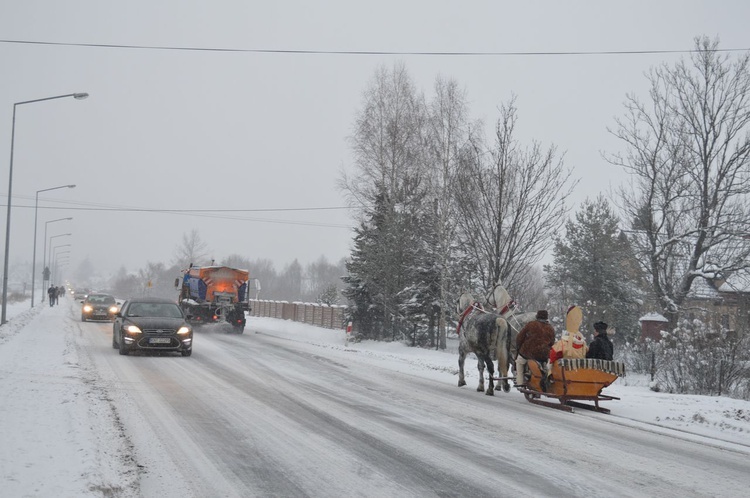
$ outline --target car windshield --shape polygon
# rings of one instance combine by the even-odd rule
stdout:
[[[182,313],[178,305],[169,303],[133,303],[128,307],[127,316],[134,317],[159,317],[180,318],[182,317]]]
[[[91,295],[86,299],[92,304],[115,304],[115,300],[112,296],[106,295]]]

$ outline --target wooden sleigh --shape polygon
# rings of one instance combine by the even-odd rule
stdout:
[[[526,387],[519,389],[529,402],[562,410],[572,412],[574,407],[610,414],[610,410],[599,406],[599,401],[619,400],[620,398],[608,395],[602,394],[602,390],[613,383],[619,377],[625,375],[625,368],[623,362],[589,359],[561,359],[552,364],[551,379],[547,386],[543,386],[540,365],[534,361],[529,361],[528,366],[531,377],[527,381]],[[558,399],[559,404],[541,399],[542,397]],[[579,401],[593,401],[594,405],[582,403]]]

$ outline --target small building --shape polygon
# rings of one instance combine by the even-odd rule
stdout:
[[[641,341],[645,341],[646,339],[650,339],[654,341],[659,341],[662,337],[661,333],[670,321],[659,313],[649,313],[638,319],[641,325]]]
[[[700,318],[700,311],[708,312],[715,317],[716,325],[732,335],[738,332],[746,333],[750,321],[750,316],[748,312],[750,308],[750,275],[747,270],[741,270],[727,276],[719,274],[713,279],[696,278],[693,285],[684,304],[687,311],[685,315],[688,319]]]

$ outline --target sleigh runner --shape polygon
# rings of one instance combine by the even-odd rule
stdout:
[[[552,365],[550,381],[543,383],[542,378],[543,374],[538,363],[531,360],[528,364],[531,377],[527,381],[526,387],[519,388],[529,402],[571,412],[576,407],[610,414],[610,410],[599,406],[599,401],[619,400],[620,398],[601,393],[602,390],[612,384],[617,378],[625,375],[625,365],[621,362],[592,359],[560,359]],[[543,397],[557,399],[559,404],[540,399]],[[581,403],[580,401],[593,401],[594,405]]]

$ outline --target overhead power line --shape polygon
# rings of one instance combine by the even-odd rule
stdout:
[[[293,207],[277,208],[244,208],[240,209],[228,208],[221,208],[213,209],[205,208],[201,209],[193,208],[189,209],[161,208],[145,208],[133,206],[104,204],[58,199],[43,199],[41,200],[48,203],[65,204],[80,206],[90,206],[90,209],[85,207],[69,208],[64,209],[95,210],[132,211],[155,212],[183,212],[187,213],[194,212],[206,213],[215,212],[219,213],[226,212],[296,212],[317,211],[346,210],[351,208],[346,206]],[[34,196],[21,195],[14,196],[18,198],[33,200]],[[15,205],[12,207],[27,208],[31,208],[36,207],[31,205]],[[7,193],[0,193],[0,197],[7,197]],[[42,206],[37,206],[41,209],[45,208]]]
[[[697,49],[669,50],[612,50],[590,51],[392,51],[370,50],[313,50],[291,49],[257,49],[206,47],[142,45],[122,44],[82,43],[0,39],[0,43],[14,44],[78,47],[97,48],[107,48],[141,50],[186,51],[207,52],[277,54],[304,55],[367,55],[382,56],[386,55],[401,56],[547,56],[642,55],[698,53],[702,51]],[[750,52],[750,48],[726,48],[711,50],[717,52]]]
[[[47,199],[46,203],[65,204],[67,206],[21,205],[12,204],[12,208],[18,208],[48,210],[48,209],[74,211],[125,213],[125,212],[142,213],[158,213],[218,219],[222,219],[293,225],[351,229],[351,224],[330,223],[314,221],[275,219],[239,216],[243,213],[303,212],[336,211],[345,210],[351,208],[341,206],[321,207],[275,208],[235,209],[178,209],[146,208],[130,206],[112,205],[55,199]],[[29,197],[21,195],[20,199]],[[0,197],[8,196],[0,193]]]

